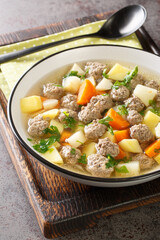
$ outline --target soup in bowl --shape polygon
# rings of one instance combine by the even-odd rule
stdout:
[[[99,186],[126,186],[141,183],[159,177],[160,151],[160,78],[158,66],[160,63],[159,57],[136,49],[114,46],[105,46],[99,45],[95,46],[80,47],[64,51],[60,53],[52,55],[36,64],[28,71],[24,74],[15,87],[12,93],[9,101],[8,110],[9,121],[14,132],[21,143],[30,153],[44,164],[60,174],[73,180],[92,185]]]

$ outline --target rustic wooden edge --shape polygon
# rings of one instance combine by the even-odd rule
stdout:
[[[67,234],[73,232],[73,224],[74,226],[74,232],[84,228],[94,226],[100,217],[110,215],[131,209],[144,205],[151,203],[156,202],[160,200],[160,194],[158,190],[157,193],[148,196],[144,196],[144,199],[139,194],[139,198],[124,202],[114,206],[104,207],[98,211],[87,212],[78,216],[71,216],[67,218],[62,219],[60,215],[62,210],[59,207],[60,203],[53,202],[45,200],[42,196],[35,181],[31,163],[28,160],[28,154],[19,144],[15,138],[9,126],[6,116],[6,108],[7,102],[2,92],[0,92],[0,100],[1,104],[0,109],[1,120],[0,118],[1,133],[6,146],[15,167],[19,177],[28,197],[32,207],[33,207],[36,217],[40,226],[41,230],[45,237],[50,238],[56,237]],[[36,29],[32,30],[32,29],[26,31],[14,33],[12,34],[7,34],[0,38],[0,44],[7,44],[28,39],[29,35],[32,38],[36,36],[44,35],[54,33],[57,29],[57,32],[62,30],[81,25],[88,23],[92,21],[101,20],[107,17],[111,12],[110,13],[100,14],[96,15],[91,18],[78,19],[73,21],[69,20],[67,24],[62,22],[58,24],[53,24]],[[49,210],[53,213],[53,209],[56,209],[56,220],[54,223],[54,217],[47,214]],[[74,203],[75,198],[67,200],[68,208],[70,208]],[[21,164],[19,162],[19,158],[23,158],[22,159]],[[13,39],[12,35],[14,35],[14,41]],[[59,214],[59,220],[57,219]]]

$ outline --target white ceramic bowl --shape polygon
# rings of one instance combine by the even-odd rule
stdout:
[[[26,72],[19,80],[15,86],[11,94],[8,105],[8,117],[10,125],[16,137],[29,153],[30,153],[37,159],[46,166],[53,170],[54,172],[59,174],[70,179],[84,184],[103,187],[117,187],[134,185],[146,182],[154,179],[160,177],[160,170],[143,175],[134,177],[126,178],[101,178],[88,176],[76,173],[62,168],[49,162],[43,158],[29,145],[24,127],[22,123],[21,117],[20,104],[20,99],[26,96],[26,95],[32,87],[34,83],[35,85],[41,79],[58,68],[62,67],[66,65],[81,61],[96,60],[112,60],[115,62],[119,62],[123,61],[132,64],[137,65],[155,72],[160,75],[160,57],[140,50],[127,47],[107,45],[97,45],[95,46],[86,46],[74,48],[69,50],[65,50],[61,52],[54,54],[44,59],[37,63]]]

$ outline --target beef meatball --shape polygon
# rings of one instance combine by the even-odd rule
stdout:
[[[57,100],[61,99],[61,98],[64,94],[64,89],[61,87],[59,87],[52,83],[47,83],[47,84],[43,86],[43,95],[48,98],[50,99],[54,98],[55,99],[59,99]]]
[[[98,154],[105,156],[108,154],[112,156],[112,157],[116,157],[119,153],[119,148],[118,144],[114,143],[107,137],[108,138],[100,139],[99,138],[98,144],[95,145],[96,149]]]
[[[145,105],[144,104],[138,97],[134,96],[132,97],[131,97],[126,100],[125,101],[126,108],[128,108],[130,110],[136,110],[138,112],[142,111]]]
[[[87,161],[87,165],[86,167],[87,171],[91,173],[91,175],[98,177],[110,177],[113,171],[114,171],[114,167],[106,168],[106,164],[108,161],[108,159],[103,156],[99,154],[92,154],[88,156]]]
[[[88,70],[88,74],[89,76],[93,76],[96,81],[98,82],[102,79],[102,75],[103,71],[106,67],[106,65],[98,62],[87,62],[85,68],[85,70]]]
[[[117,89],[112,89],[110,94],[113,101],[117,101],[119,102],[123,101],[129,97],[130,93],[128,89],[129,88],[124,87],[126,86],[121,86]]]
[[[93,96],[90,101],[91,104],[96,105],[98,103],[99,103],[100,111],[101,112],[102,112],[107,109],[111,108],[113,106],[113,102],[109,95],[104,95],[106,96],[100,95],[96,95],[98,96]]]
[[[79,160],[81,156],[81,151],[79,149],[73,148],[70,146],[63,146],[60,152],[60,154],[66,163],[73,165],[74,165],[78,162],[78,158]]]
[[[81,109],[81,110],[78,114],[78,116],[79,120],[85,123],[85,124],[89,123],[93,120],[98,119],[102,117],[101,112],[100,104],[98,101],[96,104],[90,103],[87,104],[87,106],[83,106]]]
[[[61,100],[61,106],[64,108],[70,109],[74,111],[78,111],[79,107],[79,105],[77,103],[77,95],[68,94],[64,96],[63,96]]]
[[[39,137],[44,135],[44,132],[43,131],[47,128],[49,127],[49,121],[43,119],[43,116],[39,115],[33,118],[29,119],[28,124],[28,131],[29,135],[33,136],[34,137]]]
[[[138,84],[144,85],[142,84],[144,84],[144,80],[142,75],[138,74],[131,80],[130,85],[130,86],[133,91]]]
[[[138,154],[135,154],[137,155],[133,156],[132,160],[135,161],[139,161],[140,165],[140,167],[142,170],[147,169],[153,168],[151,167],[154,165],[155,161],[154,159],[149,157],[146,155],[142,153]]]
[[[98,122],[100,120],[93,120],[93,122],[88,125],[85,126],[84,130],[86,138],[91,139],[97,139],[103,135],[107,129],[107,126]]]
[[[143,117],[140,115],[142,114],[140,114],[135,110],[131,110],[128,112],[127,119],[131,126],[132,125],[133,125],[141,123],[143,121]]]
[[[136,139],[141,143],[151,141],[149,140],[153,139],[153,135],[151,131],[148,127],[147,125],[143,124],[137,124],[139,125],[135,125],[130,128],[130,134],[131,138]]]
[[[65,109],[60,109],[60,113],[58,117],[58,120],[59,118],[60,122],[63,122],[66,117],[66,114],[69,114],[69,117],[71,117],[75,120],[76,120],[77,122],[78,118],[77,112],[73,111],[74,110],[67,109],[63,108]]]
[[[157,90],[159,89],[159,85],[157,81],[153,80],[149,80],[151,81],[145,81],[145,85],[148,87],[153,88]]]

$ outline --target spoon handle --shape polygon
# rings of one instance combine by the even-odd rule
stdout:
[[[15,52],[11,52],[0,56],[0,64],[17,58],[22,57],[26,55],[34,53],[48,48],[56,46],[61,44],[68,43],[68,42],[83,38],[90,37],[96,37],[96,33],[90,33],[92,34],[81,35],[70,38],[60,40],[55,42],[51,42],[46,44],[40,45],[33,47],[21,50]]]
[[[151,48],[150,49],[150,52],[154,53],[156,55],[160,56],[160,49],[152,39],[148,32],[147,32],[143,26],[139,29],[139,31],[146,41],[147,47]]]

